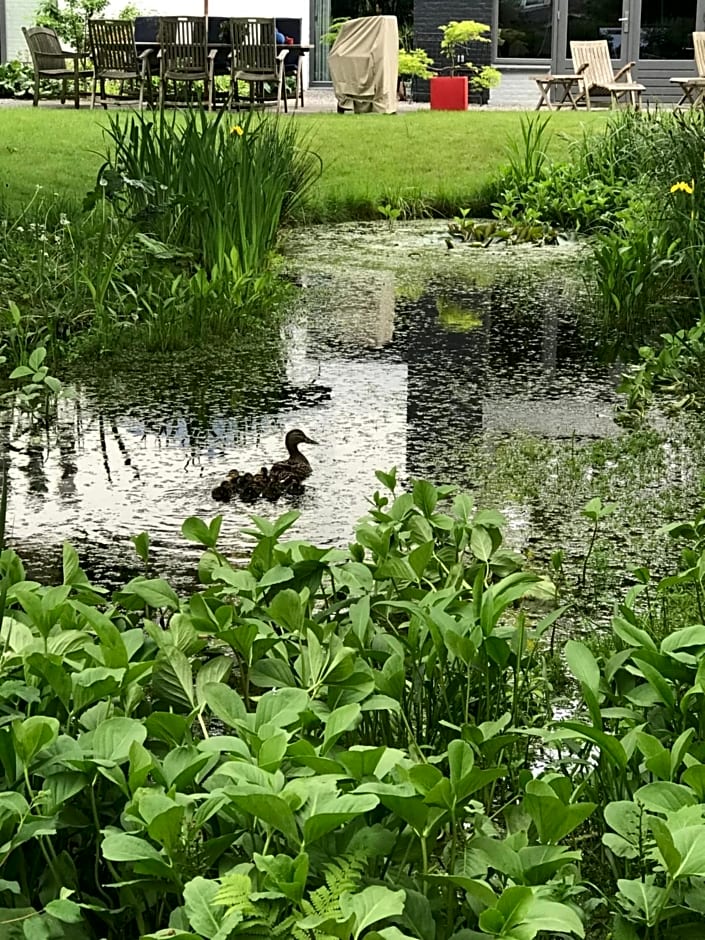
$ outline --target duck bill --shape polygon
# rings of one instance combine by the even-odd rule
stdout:
[[[316,441],[308,437],[305,437],[304,440],[305,443],[308,443],[319,446],[319,442]]]

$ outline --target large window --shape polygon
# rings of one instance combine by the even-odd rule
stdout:
[[[671,0],[667,3],[662,0],[641,0],[640,59],[694,59],[694,50],[692,36],[695,18],[695,6],[692,0]]]
[[[552,0],[499,0],[498,39],[497,58],[522,59],[550,59],[552,38]]]

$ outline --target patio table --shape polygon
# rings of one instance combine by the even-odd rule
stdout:
[[[540,110],[544,103],[549,110],[558,109],[565,107],[574,110],[578,110],[578,101],[573,93],[573,86],[577,87],[578,97],[582,94],[584,87],[584,76],[577,74],[553,74],[549,73],[541,76],[532,76],[531,80],[535,81],[540,91],[540,98],[534,110]],[[561,91],[561,97],[553,103],[550,96],[553,88]]]

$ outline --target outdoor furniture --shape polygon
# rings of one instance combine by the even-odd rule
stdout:
[[[540,98],[534,110],[540,110],[544,103],[549,110],[558,109],[566,107],[576,111],[578,107],[578,102],[584,91],[584,78],[582,74],[554,74],[548,73],[541,76],[532,76],[531,78],[537,85],[540,92]],[[552,102],[551,94],[554,90],[562,96]],[[574,96],[573,89],[575,85],[578,97]]]
[[[681,97],[675,107],[678,108],[686,104],[692,108],[705,107],[705,32],[696,31],[692,33],[694,48],[694,55],[697,75],[684,78],[672,77],[670,81],[681,86]]]
[[[582,92],[576,98],[577,103],[584,99],[587,110],[591,108],[591,93],[600,92],[610,93],[612,107],[617,106],[622,98],[628,95],[630,104],[637,110],[640,106],[642,92],[646,89],[643,85],[633,81],[631,73],[634,62],[627,63],[615,73],[610,55],[607,39],[595,41],[570,41],[570,47],[575,73],[581,75],[584,80]]]
[[[93,66],[93,81],[91,103],[91,109],[95,106],[97,85],[100,84],[100,100],[103,108],[107,109],[105,86],[107,80],[119,81],[122,86],[125,81],[135,81],[139,83],[139,107],[142,109],[145,86],[146,84],[150,105],[153,100],[149,59],[151,50],[147,49],[138,54],[136,47],[134,24],[128,20],[90,19],[88,25],[88,30]]]
[[[231,51],[231,89],[229,101],[230,105],[235,101],[239,110],[240,102],[238,82],[247,82],[250,87],[249,103],[252,107],[257,100],[264,104],[265,98],[264,83],[273,83],[276,87],[276,107],[279,112],[281,102],[287,112],[287,100],[284,85],[285,70],[283,65],[289,50],[285,47],[277,50],[275,31],[275,22],[273,18],[230,18]]]
[[[285,76],[292,76],[295,80],[295,90],[294,94],[295,110],[300,105],[304,108],[303,64],[304,54],[301,48],[302,20],[295,18],[276,18],[276,27],[287,38],[293,40],[293,44],[287,44],[288,54],[285,61]],[[280,45],[280,49],[285,47]]]
[[[208,49],[206,21],[206,17],[161,17],[158,30],[160,65],[160,77],[159,96],[160,108],[163,108],[168,82],[183,82],[190,86],[196,82],[203,82],[208,111],[212,109],[212,102],[216,49]]]
[[[54,79],[62,81],[61,100],[62,105],[66,100],[69,80],[74,82],[74,106],[79,109],[79,79],[90,77],[92,73],[91,69],[81,67],[80,63],[83,57],[79,53],[62,49],[59,38],[54,30],[44,27],[23,27],[22,30],[30,52],[34,69],[34,91],[33,106],[38,107],[40,78]],[[71,66],[67,68],[67,61],[72,62]]]
[[[399,50],[398,25],[396,16],[380,16],[358,17],[344,22],[328,55],[328,66],[338,104],[338,111],[352,110],[356,113],[395,113],[397,109],[398,58]]]

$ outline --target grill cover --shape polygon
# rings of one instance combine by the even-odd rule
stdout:
[[[398,59],[399,40],[397,18],[393,16],[371,16],[350,20],[344,23],[328,55],[329,70],[338,104],[343,108],[353,108],[355,112],[395,113],[397,109]]]

